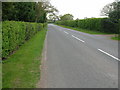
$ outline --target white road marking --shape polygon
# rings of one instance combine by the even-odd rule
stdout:
[[[98,50],[107,55],[119,61],[120,61],[120,59],[119,59],[112,55],[100,49],[98,49]]]
[[[73,35],[71,36],[78,40],[82,42],[86,42]]]
[[[64,33],[69,34],[68,32],[64,31]]]

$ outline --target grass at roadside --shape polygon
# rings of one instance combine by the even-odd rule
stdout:
[[[0,90],[2,90],[2,63],[0,61]]]
[[[83,33],[95,34],[99,34],[106,35],[111,33],[105,33],[97,31],[86,30],[86,29],[75,28],[67,26],[55,24],[56,25],[66,28],[72,29],[78,31],[85,32]]]
[[[2,89],[2,64],[1,59],[2,47],[2,28],[1,30],[2,26],[2,23],[0,21],[0,89]]]
[[[3,78],[3,88],[35,88],[36,84],[38,81],[40,77],[40,67],[39,69],[40,63],[41,55],[44,43],[44,41],[46,34],[46,30],[43,30],[39,32],[28,41],[22,46],[20,47],[18,51],[9,57],[7,60],[3,61],[3,76],[2,74]]]
[[[116,37],[111,37],[111,39],[116,40],[120,40],[120,36],[114,36]]]

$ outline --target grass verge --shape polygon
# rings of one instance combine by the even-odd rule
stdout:
[[[120,42],[120,36],[114,36],[116,37],[111,37],[111,39],[115,40],[119,40]]]
[[[105,33],[97,31],[93,31],[85,29],[76,28],[67,26],[55,24],[56,25],[66,28],[72,29],[78,31],[90,34],[98,34],[107,35],[111,33]]]
[[[18,51],[9,57],[7,60],[3,61],[3,67],[2,65],[3,73],[2,77],[3,79],[3,88],[35,88],[37,82],[39,81],[40,77],[40,70],[39,65],[40,67],[40,61],[43,47],[46,34],[46,30],[43,30],[39,32],[28,41],[22,46],[20,47]]]
[[[0,90],[2,90],[2,63],[0,58]]]

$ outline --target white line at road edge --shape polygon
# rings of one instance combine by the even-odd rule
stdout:
[[[73,35],[71,36],[78,40],[82,42],[86,42]]]
[[[100,49],[98,49],[98,50],[107,55],[119,61],[120,61],[120,59],[119,59],[112,55]]]
[[[68,32],[64,31],[66,34],[70,34]]]

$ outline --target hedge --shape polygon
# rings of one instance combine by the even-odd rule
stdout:
[[[21,46],[24,42],[28,40],[39,31],[44,29],[42,28],[45,28],[46,24],[36,23],[23,22],[11,21],[6,21],[2,22],[2,57],[3,59],[8,57],[11,53],[14,53],[12,52],[20,47],[18,46]]]
[[[79,20],[78,23],[78,27],[80,28],[92,30],[101,31],[102,27],[101,26],[101,19],[100,18],[94,19],[96,18],[89,18],[91,19],[87,19]]]
[[[119,18],[118,29],[118,33],[120,36],[120,20]]]
[[[97,31],[109,33],[118,33],[118,23],[116,23],[113,21],[107,18],[86,18],[88,19],[74,20],[60,21],[56,21],[56,24],[64,25],[72,27],[83,28],[81,29],[86,29],[94,31]]]
[[[77,27],[78,26],[77,21],[78,20],[67,20],[63,21],[56,21],[55,23],[57,24],[64,25],[72,27]]]

